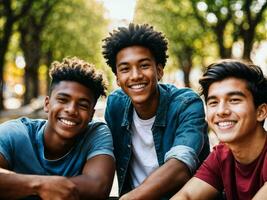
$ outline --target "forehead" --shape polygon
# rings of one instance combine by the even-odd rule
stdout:
[[[93,91],[89,88],[85,86],[78,82],[72,81],[60,81],[60,82],[56,84],[51,92],[51,96],[61,94],[65,94],[71,97],[81,98],[85,98],[91,100],[95,99],[94,98],[94,94]]]
[[[150,49],[146,47],[135,45],[137,46],[134,46],[126,47],[122,49],[118,52],[116,56],[116,60],[117,64],[121,62],[125,62],[135,60],[139,60],[147,58],[147,59],[154,60],[154,57]]]
[[[208,93],[208,97],[213,96],[229,95],[234,93],[236,92],[240,92],[246,95],[251,95],[251,92],[248,90],[247,83],[245,80],[231,77],[223,80],[212,83],[209,88]]]

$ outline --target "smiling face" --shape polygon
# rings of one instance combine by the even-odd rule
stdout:
[[[249,142],[252,137],[256,134],[257,130],[262,126],[260,122],[262,122],[266,116],[262,111],[263,105],[256,108],[253,101],[253,97],[251,93],[247,88],[246,81],[240,79],[234,78],[228,78],[221,81],[215,82],[211,84],[208,91],[207,104],[207,117],[208,123],[210,127],[215,133],[220,141],[226,143],[231,144],[238,143],[246,141]],[[266,109],[266,105],[264,105],[264,109]]]
[[[157,89],[157,85],[158,81],[162,78],[163,74],[163,70],[161,66],[156,64],[154,57],[149,49],[141,46],[131,46],[123,49],[119,51],[116,57],[116,69],[117,83],[122,89],[131,99],[134,106],[141,105],[157,105],[159,94]]]
[[[60,81],[54,88],[51,93],[50,97],[46,96],[44,109],[48,114],[48,123],[45,130],[45,134],[49,134],[51,137],[49,138],[56,138],[60,140],[70,140],[74,139],[79,135],[84,132],[87,127],[88,123],[92,119],[94,112],[95,99],[94,95],[90,89],[77,82],[71,81]]]

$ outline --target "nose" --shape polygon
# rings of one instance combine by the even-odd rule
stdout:
[[[217,110],[217,115],[220,116],[227,116],[232,113],[231,112],[231,111],[227,104],[224,102],[222,102],[218,105]]]
[[[134,80],[142,78],[142,71],[137,67],[133,67],[131,75],[131,78]]]
[[[78,111],[77,106],[76,108],[76,103],[75,102],[71,102],[67,104],[66,104],[65,108],[65,112],[66,112],[70,115],[77,115]]]

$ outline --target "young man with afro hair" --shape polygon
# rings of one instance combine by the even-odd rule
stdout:
[[[46,96],[44,104],[44,110],[48,115],[48,120],[38,119],[32,119],[24,117],[6,122],[0,125],[0,199],[41,199],[45,200],[58,199],[106,199],[109,195],[115,170],[115,164],[113,156],[113,149],[112,138],[109,128],[103,123],[92,120],[94,113],[94,108],[98,98],[105,93],[106,88],[101,75],[96,73],[93,65],[77,58],[67,58],[60,62],[54,62],[50,71],[51,81],[49,96]]]
[[[209,152],[209,144],[207,134],[203,104],[199,96],[191,90],[186,88],[179,89],[172,85],[168,84],[160,84],[159,82],[163,75],[163,70],[167,60],[167,42],[162,33],[154,30],[152,26],[146,24],[142,25],[135,24],[131,24],[127,27],[120,27],[104,39],[103,51],[103,55],[116,77],[117,83],[120,88],[109,95],[105,115],[106,121],[111,130],[114,144],[114,150],[119,187],[120,200],[135,199],[144,199],[149,200],[164,199],[168,199],[174,192],[179,190],[190,178],[198,167],[201,162],[205,159]]]

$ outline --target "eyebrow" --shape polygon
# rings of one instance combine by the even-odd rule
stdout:
[[[234,95],[238,96],[245,97],[247,96],[242,92],[238,91],[235,91],[227,93],[227,96],[236,96]],[[206,101],[213,100],[211,99],[215,99],[218,98],[214,95],[210,96],[208,96]]]
[[[140,63],[146,61],[153,61],[149,58],[143,58],[137,61]],[[126,65],[129,63],[127,62],[122,62],[118,64],[118,68],[119,67],[122,65]]]
[[[83,97],[78,99],[80,100],[78,101],[85,101],[89,103],[89,104],[93,104],[92,103],[89,99]],[[65,93],[58,93],[57,96],[60,96],[69,97],[71,96]]]

